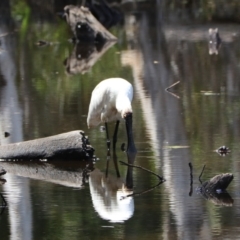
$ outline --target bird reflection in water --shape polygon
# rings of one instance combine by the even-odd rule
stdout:
[[[132,167],[128,167],[126,177],[126,179],[121,178],[118,169],[116,169],[117,165],[117,156],[114,150],[113,158],[114,166],[116,170],[116,176],[108,174],[109,165],[107,160],[106,170],[105,174],[98,169],[94,169],[90,174],[89,181],[90,191],[94,208],[101,218],[107,220],[111,222],[122,222],[127,220],[133,216],[134,210],[134,201],[132,196],[130,196],[133,192],[132,188],[133,186],[133,171]],[[133,163],[135,159],[136,154],[128,155],[128,161]]]

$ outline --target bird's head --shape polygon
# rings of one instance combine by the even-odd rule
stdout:
[[[123,111],[121,115],[123,119],[128,120],[126,119],[132,118],[132,111],[130,110],[126,110],[128,111]]]
[[[120,116],[124,119],[126,119],[126,117],[130,114],[131,116],[132,112],[132,109],[131,102],[128,96],[121,94],[119,94],[116,99],[116,106],[115,104],[116,110],[122,115]]]

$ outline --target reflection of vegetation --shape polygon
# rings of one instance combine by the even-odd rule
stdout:
[[[15,20],[21,23],[20,32],[22,39],[24,37],[27,31],[29,23],[30,15],[31,11],[30,8],[25,1],[17,1],[12,4],[12,15]]]
[[[17,21],[25,22],[24,23],[25,26],[26,24],[26,19],[28,19],[30,12],[30,8],[26,2],[27,1],[12,1],[11,7],[12,11],[12,17]]]
[[[168,9],[176,13],[176,11],[179,12],[179,10],[185,11],[185,14],[187,10],[194,18],[207,21],[216,20],[223,20],[240,21],[239,13],[240,11],[240,2],[235,0],[226,1],[224,0],[204,0],[200,1],[184,0],[171,0],[169,1],[165,1]]]
[[[239,99],[235,97],[229,84],[233,84],[236,92],[238,92],[239,87],[236,82],[233,83],[231,77],[229,78],[228,74],[229,70],[233,74],[233,78],[238,78],[238,74],[235,70],[234,64],[229,67],[229,60],[228,56],[232,54],[237,57],[238,53],[235,47],[233,51],[229,50],[232,48],[221,49],[221,54],[216,58],[208,56],[206,43],[199,44],[199,43],[194,44],[188,43],[188,47],[189,51],[185,51],[185,55],[187,70],[182,72],[182,78],[185,79],[183,85],[183,103],[185,124],[195,164],[200,165],[211,159],[211,166],[217,173],[229,171],[229,167],[232,161],[228,161],[229,164],[219,164],[219,155],[213,152],[214,150],[223,145],[227,145],[232,150],[234,142],[239,142],[239,139],[232,139],[237,136],[234,132],[238,121],[239,123],[240,106]],[[205,94],[206,91],[209,91],[214,94]],[[229,158],[232,153],[231,153],[225,158]],[[182,67],[182,62],[178,64]]]
[[[114,76],[120,76],[132,81],[132,75],[130,69],[121,66],[119,52],[126,46],[116,44],[98,61],[88,73],[71,76],[66,74],[63,64],[64,59],[70,55],[73,47],[67,40],[72,36],[67,34],[68,26],[63,22],[29,22],[29,13],[26,4],[20,2],[13,12],[14,18],[22,21],[23,29],[23,40],[18,50],[19,55],[19,66],[21,66],[21,78],[17,79],[24,112],[24,127],[29,139],[71,130],[77,126],[86,131],[86,117],[90,93],[96,84],[102,79]],[[215,171],[224,172],[228,169],[231,163],[225,164],[219,164],[219,156],[213,152],[211,159],[207,159],[212,150],[227,143],[232,149],[233,138],[228,137],[236,135],[227,133],[235,131],[234,124],[239,123],[239,100],[223,95],[207,96],[200,94],[201,90],[213,90],[220,93],[218,86],[226,86],[226,69],[228,57],[219,54],[218,59],[208,58],[207,43],[199,43],[193,44],[186,42],[189,52],[184,52],[184,60],[179,59],[178,66],[182,71],[181,82],[184,89],[182,99],[185,125],[195,164],[201,167],[204,160],[211,160],[211,166]],[[99,226],[107,224],[96,216],[90,204],[91,200],[88,191],[75,191],[51,184],[38,183],[33,181],[31,185],[34,221],[38,223],[34,227],[34,238],[44,228],[43,236],[65,239],[69,237],[74,238],[89,234],[86,230],[93,229],[99,230]],[[147,215],[129,221],[127,225],[117,226],[114,231],[122,234],[121,239],[128,233],[138,232],[145,234],[145,229],[156,231],[155,226],[163,226],[163,216],[171,213],[167,201],[150,194],[148,199],[152,202],[146,201],[141,203],[141,207],[148,210]],[[156,164],[153,151],[147,149],[146,137],[143,131],[139,131],[134,134],[142,143],[141,148],[149,152],[143,156],[149,155],[152,159],[139,158],[146,166],[154,171]],[[105,134],[98,131],[91,131],[90,139],[93,146],[98,146],[97,155],[105,156]],[[200,16],[206,19],[211,19],[215,13],[217,5],[210,6],[206,1],[201,1]],[[137,187],[144,188],[154,183],[155,178],[144,177],[138,178]],[[134,113],[134,120],[138,126],[144,126],[139,106]],[[41,39],[55,43],[44,47],[39,47],[34,44]],[[210,217],[214,218],[219,210],[209,204]],[[174,43],[173,47],[168,49],[173,52],[183,48]],[[125,131],[121,131],[119,145],[121,144]],[[94,135],[102,135],[102,143],[95,142],[101,138]],[[118,28],[114,28],[114,35],[118,35]],[[105,230],[101,230],[101,234],[108,235]],[[219,110],[219,100],[223,107]],[[175,0],[172,8],[177,7]],[[234,72],[229,66],[229,72]],[[205,159],[203,153],[207,152]],[[211,72],[211,76],[206,74]],[[169,218],[173,222],[173,217]],[[186,4],[184,7],[189,8]]]

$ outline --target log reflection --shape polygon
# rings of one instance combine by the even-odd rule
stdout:
[[[109,48],[113,46],[116,42],[112,41],[107,41],[107,42],[95,44],[96,43],[86,43],[76,44],[71,54],[64,62],[65,67],[68,74],[72,74],[74,75],[80,73],[84,74],[85,73],[89,71],[92,67],[105,53]]]
[[[25,177],[33,179],[41,180],[69,187],[73,187],[82,188],[84,184],[87,180],[89,173],[94,169],[92,161],[81,162],[68,160],[69,161],[55,161],[51,161],[51,164],[47,162],[31,161],[32,162],[27,161],[11,162],[1,162],[0,165],[2,167],[7,171],[7,173],[13,174],[17,176]]]

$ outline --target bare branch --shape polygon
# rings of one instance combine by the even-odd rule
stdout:
[[[205,165],[204,165],[201,173],[199,177],[199,180],[202,185],[201,177],[205,168]]]
[[[176,82],[165,89],[166,91],[170,91],[168,90],[181,82],[179,81]]]
[[[161,184],[165,182],[166,180],[162,181],[159,181],[158,184],[148,189],[141,192],[135,193],[130,194],[122,197],[121,200],[126,199],[124,198],[135,196],[139,196],[146,193],[151,191],[156,188]]]
[[[141,169],[150,173],[156,176],[157,176],[160,181],[165,182],[166,180],[164,178],[157,174],[147,169],[140,166],[135,165],[123,162],[124,161],[118,161],[123,165],[124,165],[137,168]]]
[[[190,171],[190,187],[189,196],[192,196],[193,189],[192,184],[193,186],[193,176],[192,172],[193,168],[191,163],[189,163]]]
[[[179,99],[180,97],[177,95],[171,92],[170,89],[171,88],[180,83],[180,81],[178,81],[173,84],[166,88],[165,87],[165,91],[166,91],[175,97]]]

